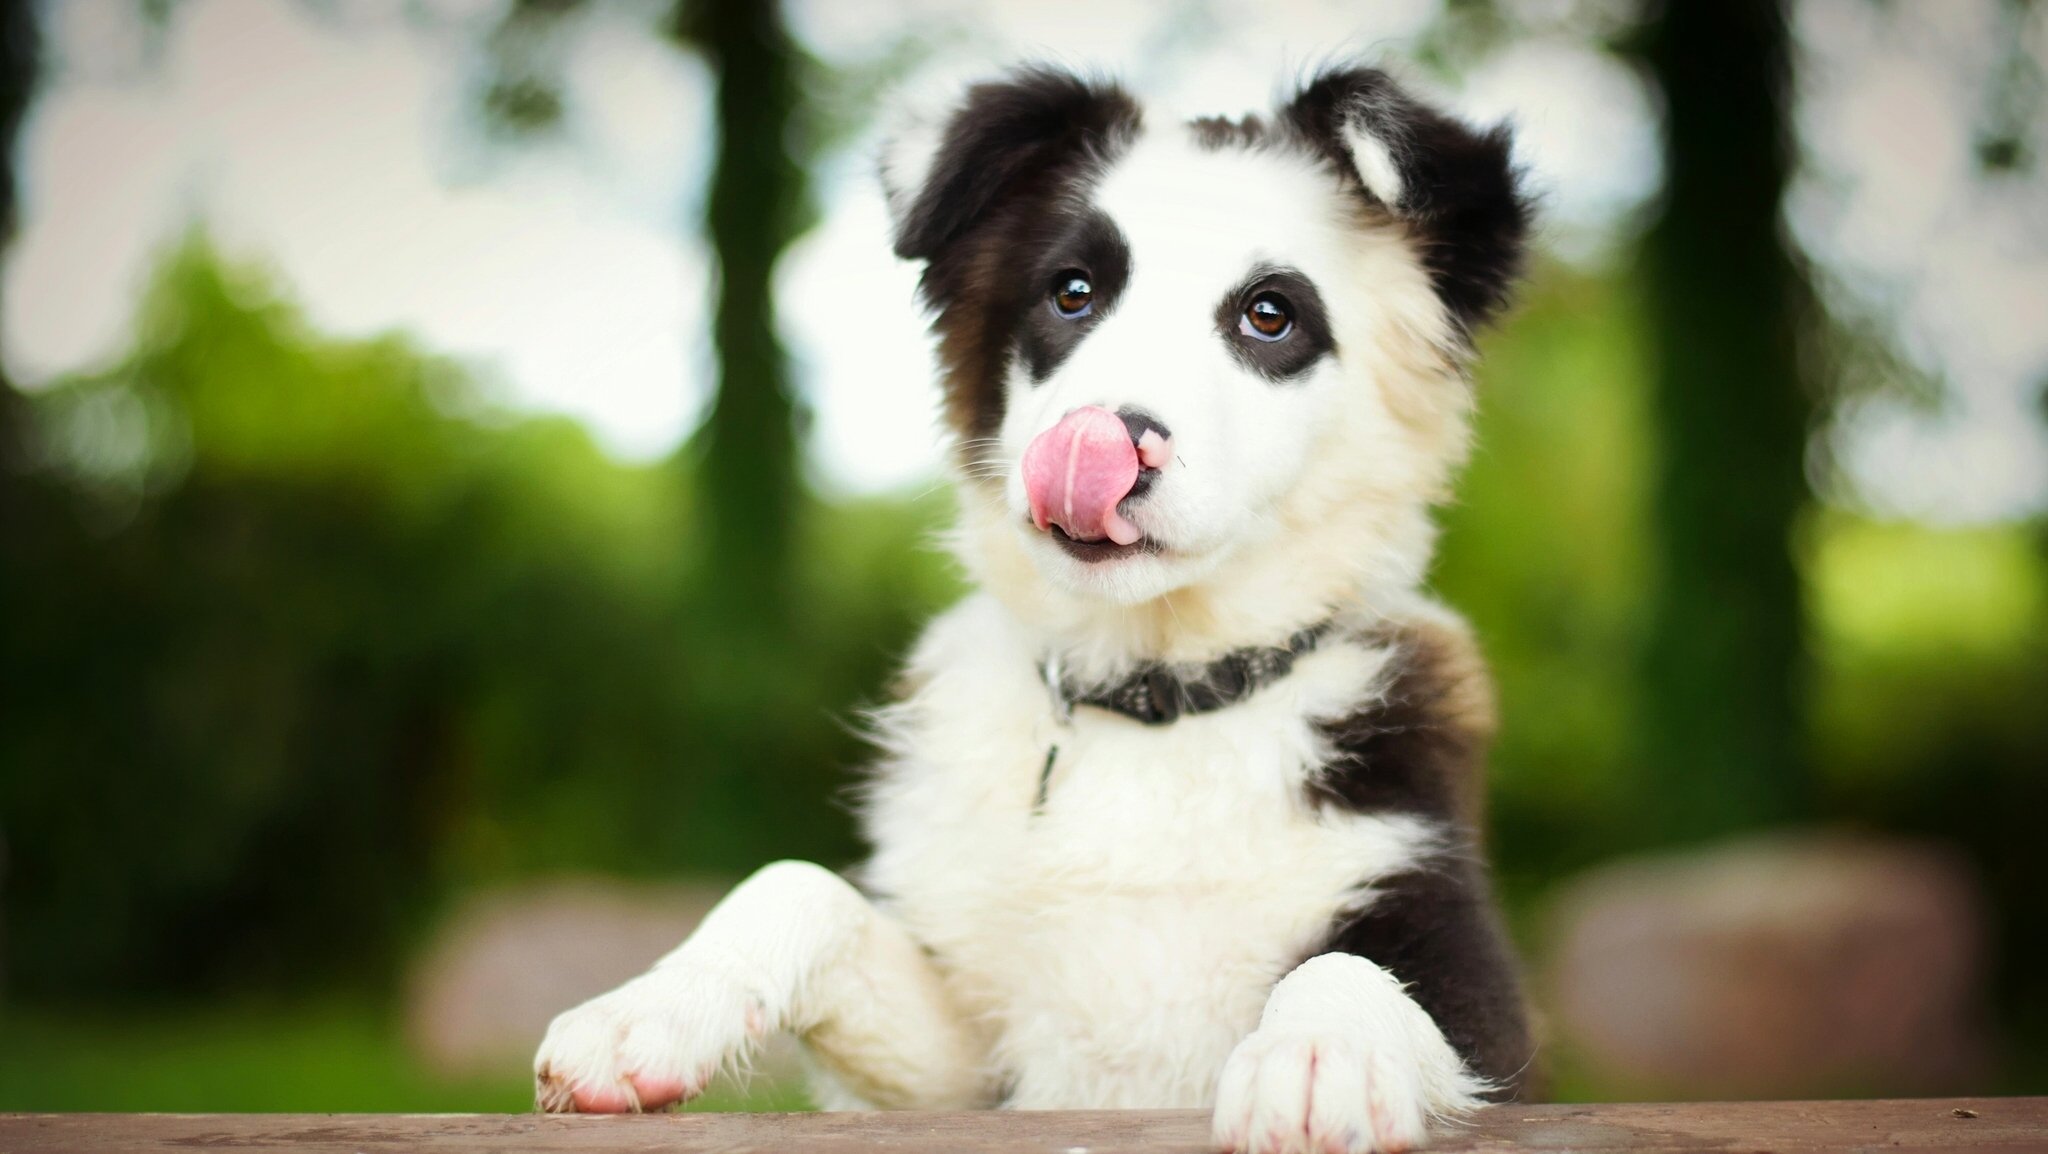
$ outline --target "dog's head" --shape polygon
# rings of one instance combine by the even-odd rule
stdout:
[[[1381,579],[1417,580],[1430,550],[1429,512],[1464,453],[1469,396],[1463,372],[1473,332],[1503,305],[1519,267],[1528,218],[1504,129],[1477,131],[1413,100],[1382,72],[1356,67],[1321,73],[1267,118],[1162,120],[1112,84],[1039,67],[971,88],[951,114],[897,136],[883,160],[898,255],[926,262],[921,291],[936,317],[949,420],[957,434],[968,561],[985,583],[1044,606],[1138,605],[1189,590],[1182,603],[1214,613],[1302,615],[1277,601],[1354,597]]]

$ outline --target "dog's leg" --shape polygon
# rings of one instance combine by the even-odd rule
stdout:
[[[1488,1084],[1473,1076],[1433,1020],[1385,969],[1356,954],[1328,953],[1308,959],[1279,982],[1270,996],[1258,1027],[1233,1050],[1220,1077],[1213,1136],[1225,1149],[1252,1154],[1358,1154],[1409,1150],[1425,1144],[1430,1120],[1456,1117],[1477,1105]]]
[[[761,869],[714,907],[691,937],[640,977],[555,1018],[535,1059],[537,1103],[548,1111],[615,1112],[655,1108],[700,1095],[719,1068],[743,1066],[762,1039],[776,1030],[801,1034],[815,1055],[848,1090],[877,1106],[964,1107],[985,1104],[980,1049],[947,1002],[937,973],[917,943],[841,878],[809,862],[779,862]]]

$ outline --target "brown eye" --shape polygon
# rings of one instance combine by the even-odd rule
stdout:
[[[1063,317],[1072,319],[1087,315],[1092,305],[1092,285],[1085,275],[1075,270],[1070,270],[1061,274],[1056,280],[1052,301],[1055,310]]]
[[[1277,341],[1288,335],[1293,325],[1292,315],[1285,299],[1272,291],[1257,295],[1246,308],[1240,322],[1239,332],[1262,341]]]

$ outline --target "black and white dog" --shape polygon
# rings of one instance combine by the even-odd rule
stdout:
[[[1430,1122],[1516,1092],[1532,1056],[1513,958],[1494,908],[1478,843],[1482,758],[1491,730],[1491,687],[1467,630],[1420,589],[1434,548],[1431,512],[1467,451],[1472,334],[1501,308],[1518,273],[1529,216],[1504,128],[1481,132],[1420,104],[1375,69],[1325,70],[1268,118],[1175,120],[1147,110],[1116,85],[1037,68],[971,88],[951,113],[897,136],[883,160],[898,254],[924,263],[959,474],[956,551],[980,589],[931,625],[911,656],[900,699],[878,715],[885,755],[863,797],[873,855],[854,885],[810,863],[777,862],[743,883],[652,971],[555,1019],[536,1058],[539,1102],[546,1110],[623,1111],[688,1099],[775,1030],[801,1035],[827,1105],[942,1108],[1213,1107],[1217,1143],[1235,1150],[1396,1150],[1423,1143]]]

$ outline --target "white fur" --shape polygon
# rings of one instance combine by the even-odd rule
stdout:
[[[943,142],[944,118],[906,102],[891,110],[893,129],[888,134],[879,159],[879,167],[886,204],[892,219],[899,221],[908,216],[925,184],[931,167]]]
[[[1387,141],[1367,129],[1354,119],[1346,122],[1340,132],[1364,186],[1390,208],[1400,208],[1404,189],[1404,184],[1394,150]]]
[[[1323,815],[1309,809],[1300,787],[1323,758],[1311,722],[1371,696],[1385,653],[1346,644],[1305,656],[1291,677],[1239,706],[1156,729],[1098,711],[1081,710],[1064,726],[1031,672],[1039,641],[990,599],[977,596],[937,622],[910,667],[924,687],[883,719],[892,754],[873,788],[866,813],[877,852],[865,875],[912,934],[943,958],[953,997],[967,1012],[995,1026],[995,1064],[1012,1076],[1012,1106],[1206,1106],[1223,1058],[1255,1022],[1267,989],[1324,934],[1335,911],[1355,901],[1363,884],[1404,866],[1434,841],[1434,831],[1413,820]],[[1059,747],[1042,814],[1032,809],[1048,749]]]
[[[617,1087],[638,1107],[629,1076],[679,1082],[685,1099],[701,1092],[719,1070],[742,1071],[761,1039],[786,1029],[805,1037],[815,1057],[851,1092],[876,1105],[971,1106],[984,1098],[978,1044],[945,998],[936,974],[914,942],[838,876],[810,863],[785,861],[762,868],[716,906],[687,941],[628,984],[556,1016],[535,1059],[542,1106],[567,1109],[572,1088]]]
[[[1453,1118],[1472,1108],[1486,1085],[1470,1075],[1434,1023],[1383,968],[1355,955],[1324,954],[1305,961],[1276,986],[1256,1029],[1232,1050],[1217,1090],[1212,1137],[1227,1150],[1256,1150],[1269,1154],[1348,1154],[1409,1149],[1426,1143],[1430,1121]]]
[[[1467,1109],[1480,1089],[1424,1012],[1371,961],[1312,953],[1340,914],[1371,903],[1376,881],[1414,866],[1444,832],[1415,817],[1364,815],[1310,806],[1304,786],[1329,760],[1317,724],[1369,704],[1384,688],[1386,650],[1338,639],[1300,658],[1289,676],[1236,705],[1155,728],[1088,707],[1063,720],[1040,679],[1040,662],[1054,654],[1078,677],[1107,676],[1141,660],[1207,660],[1238,646],[1267,644],[1334,613],[1348,626],[1445,614],[1417,593],[1434,541],[1428,512],[1463,456],[1469,401],[1450,325],[1399,219],[1369,210],[1309,159],[1277,150],[1203,151],[1173,125],[1147,130],[1090,196],[1131,242],[1133,271],[1123,296],[1047,381],[1011,380],[996,453],[1008,477],[962,481],[955,551],[983,589],[931,624],[908,665],[909,695],[876,719],[884,754],[862,808],[875,853],[861,875],[876,904],[818,868],[783,862],[749,880],[652,973],[557,1019],[537,1061],[543,1084],[611,1084],[651,1065],[700,1087],[710,1067],[743,1059],[761,1029],[797,1030],[825,1069],[829,1102],[899,1106],[1215,1107],[1218,1139],[1243,1150],[1396,1149],[1422,1142],[1428,1121]],[[1171,428],[1176,456],[1130,514],[1161,552],[1084,565],[1031,528],[1016,464],[1030,440],[1081,405],[1139,406]],[[1338,350],[1299,380],[1276,385],[1246,370],[1217,339],[1216,302],[1256,266],[1299,269],[1323,294]],[[1389,206],[1400,201],[1399,173],[1384,143],[1355,132],[1348,140],[1364,181]],[[916,134],[887,160],[892,203],[916,193],[936,144]]]

